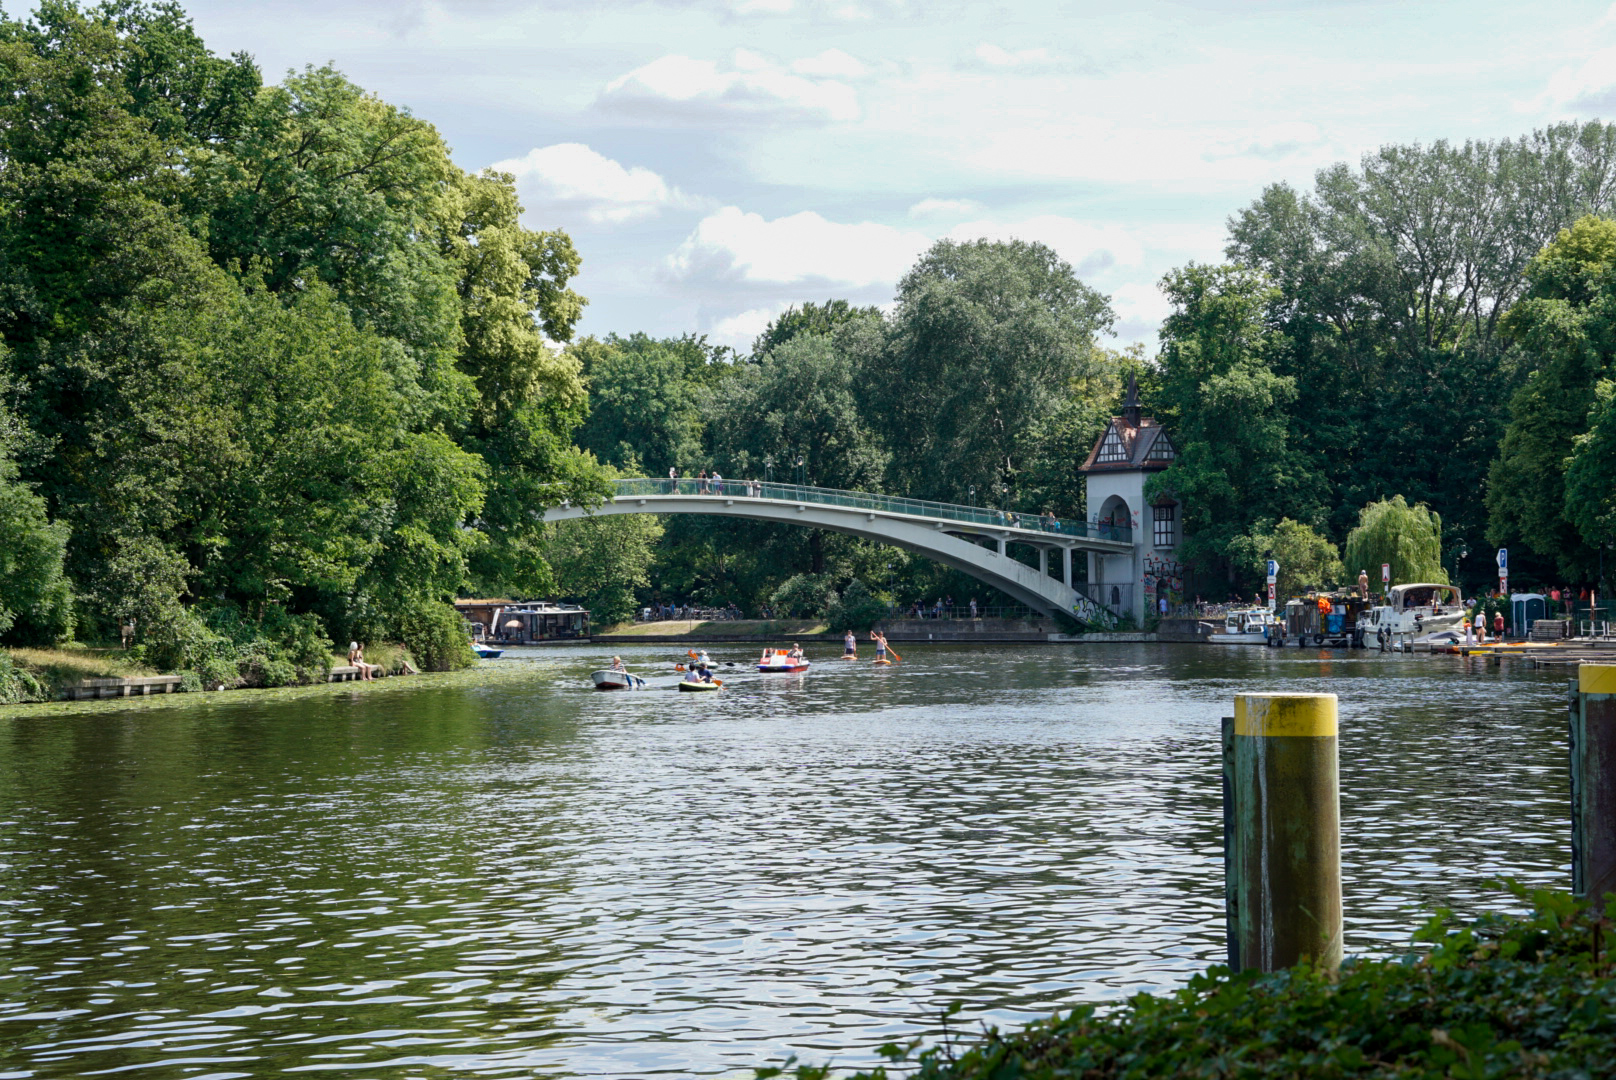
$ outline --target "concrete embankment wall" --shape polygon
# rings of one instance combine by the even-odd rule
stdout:
[[[933,642],[972,643],[1095,643],[1162,642],[1204,643],[1214,626],[1210,623],[1186,619],[1165,619],[1153,633],[1128,633],[1122,632],[1063,635],[1051,620],[948,619],[940,620],[895,620],[875,627],[896,644]],[[614,635],[597,639],[598,643],[669,644],[777,643],[787,639],[800,642],[842,642],[841,634],[774,632],[726,633],[720,630],[697,630],[691,633],[671,635]],[[859,634],[861,650],[870,648],[868,634]]]

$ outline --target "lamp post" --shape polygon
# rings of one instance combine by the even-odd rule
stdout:
[[[797,477],[797,482],[799,486],[806,486],[806,473],[805,458],[800,452],[795,461]]]
[[[772,484],[773,480],[772,475],[772,471],[774,462],[772,456],[767,456],[764,458],[765,474],[765,482]]]

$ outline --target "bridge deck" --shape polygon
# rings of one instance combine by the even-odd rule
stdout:
[[[947,531],[993,537],[1043,546],[1090,548],[1123,552],[1131,548],[1132,536],[1129,526],[1015,513],[956,504],[810,486],[726,478],[718,483],[688,479],[630,479],[614,481],[614,498],[620,500],[700,496],[712,499],[830,507],[943,524]]]

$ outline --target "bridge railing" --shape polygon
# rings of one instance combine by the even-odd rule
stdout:
[[[1131,542],[1131,527],[1112,523],[1043,517],[935,501],[912,499],[870,493],[764,481],[726,478],[716,485],[712,480],[684,479],[624,479],[615,481],[617,498],[653,495],[698,495],[731,498],[760,498],[913,515],[979,525],[1045,533],[1055,537],[1091,538]]]

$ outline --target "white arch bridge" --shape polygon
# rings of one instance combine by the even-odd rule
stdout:
[[[908,549],[975,577],[1034,609],[1107,624],[1120,612],[1117,604],[1096,604],[1073,578],[1073,551],[1131,555],[1134,545],[1129,527],[1005,513],[990,509],[809,486],[726,479],[719,484],[691,479],[627,479],[616,481],[613,496],[593,508],[564,504],[544,511],[545,522],[628,513],[718,515],[792,524],[864,537]],[[1009,543],[1025,544],[1039,552],[1039,566],[1030,566],[1007,554]]]

